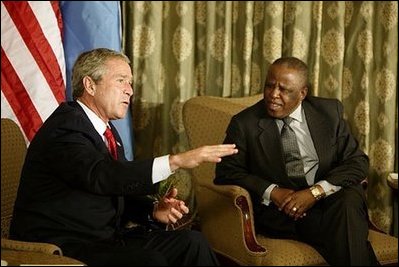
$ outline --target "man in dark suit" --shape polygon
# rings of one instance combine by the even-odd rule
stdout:
[[[223,156],[230,155],[238,152],[234,145],[223,145],[205,146],[178,154],[139,161],[126,161],[121,140],[110,120],[124,118],[133,94],[130,61],[125,55],[108,49],[96,49],[81,54],[74,65],[72,77],[74,101],[62,103],[45,122],[30,144],[23,168],[10,231],[12,238],[29,241],[49,242],[61,247],[65,255],[78,259],[89,265],[188,265],[202,266],[218,264],[215,256],[201,233],[185,229],[173,231],[165,231],[165,225],[174,223],[189,211],[184,202],[176,198],[177,190],[173,189],[156,203],[144,196],[157,193],[157,184],[179,168],[193,168],[204,162],[219,162]],[[124,226],[126,221],[134,219],[140,226],[128,229]],[[110,136],[102,136],[106,131]]]
[[[294,57],[277,59],[269,68],[264,89],[264,99],[252,106],[233,116],[226,132],[225,143],[236,143],[239,153],[225,158],[216,167],[215,184],[234,184],[247,189],[250,193],[253,203],[256,232],[276,238],[293,238],[310,244],[332,265],[378,265],[373,249],[368,241],[368,216],[365,196],[361,183],[368,173],[368,158],[359,148],[358,143],[350,132],[348,125],[343,118],[343,107],[339,100],[308,96],[308,72],[306,64]],[[286,120],[291,120],[289,126],[295,134],[298,156],[295,165],[291,160],[296,157],[288,153],[281,134]],[[291,175],[293,165],[298,166],[298,173]]]

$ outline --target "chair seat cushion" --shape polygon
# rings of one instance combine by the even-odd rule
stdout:
[[[268,238],[262,235],[257,235],[257,239],[259,243],[267,249],[267,256],[262,259],[262,266],[304,266],[327,265],[323,258],[315,249],[308,245],[304,243],[293,240],[287,239],[280,239]]]
[[[373,230],[369,230],[369,239],[371,243],[377,257],[381,265],[385,265],[394,263],[398,263],[398,238]]]
[[[306,265],[304,266],[327,265],[322,256],[312,247],[304,243],[288,239],[275,239],[266,237],[262,235],[257,235],[258,242],[263,246],[267,248],[268,255],[262,259],[262,265],[281,266],[299,266]],[[398,263],[398,239],[394,237],[374,230],[369,230],[369,239],[379,261],[383,265]]]

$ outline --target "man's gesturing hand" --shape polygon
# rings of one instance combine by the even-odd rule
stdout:
[[[174,171],[179,168],[193,168],[198,166],[204,162],[214,162],[216,163],[221,161],[224,156],[232,155],[238,153],[238,149],[235,148],[235,144],[221,144],[219,145],[214,145],[204,146],[191,150],[174,155],[171,155],[169,159],[170,165],[171,170]]]

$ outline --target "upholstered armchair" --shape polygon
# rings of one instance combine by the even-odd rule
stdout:
[[[276,266],[301,266],[328,265],[317,251],[307,244],[293,240],[268,238],[255,232],[253,223],[252,204],[248,192],[239,186],[229,185],[213,185],[215,164],[206,163],[192,170],[196,199],[197,199],[200,228],[205,235],[215,251],[241,265]],[[232,116],[243,109],[255,103],[262,98],[262,94],[248,97],[236,98],[227,98],[207,96],[194,97],[185,102],[183,109],[183,121],[191,148],[195,148],[203,145],[223,143],[226,128]],[[398,262],[398,239],[394,237],[378,231],[369,230],[369,238],[379,260],[383,264],[392,264]]]
[[[63,257],[61,249],[57,246],[52,244],[35,242],[28,242],[13,240],[9,239],[9,230],[12,217],[14,204],[16,197],[20,176],[26,153],[27,147],[23,136],[18,125],[13,120],[2,118],[1,121],[1,256],[2,260],[6,260],[10,265],[26,263],[27,264],[74,264],[85,265],[76,260],[67,257]]]

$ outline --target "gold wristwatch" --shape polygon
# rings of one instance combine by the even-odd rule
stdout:
[[[313,196],[317,201],[324,197],[324,192],[323,192],[316,186],[314,185],[310,187],[310,190]]]

